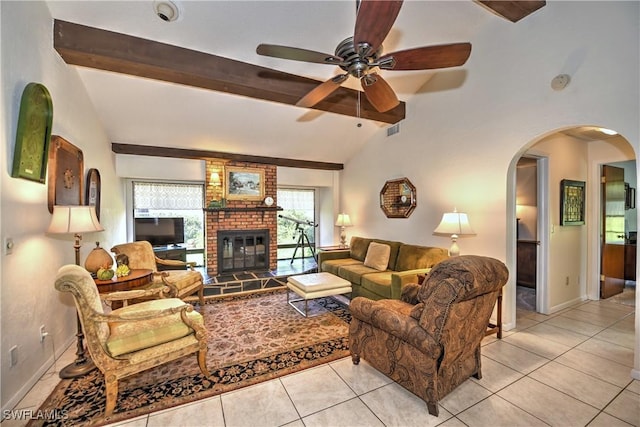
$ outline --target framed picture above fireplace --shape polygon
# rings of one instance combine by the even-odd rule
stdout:
[[[226,167],[225,191],[227,200],[251,200],[262,201],[264,198],[264,170],[255,168],[230,167]]]

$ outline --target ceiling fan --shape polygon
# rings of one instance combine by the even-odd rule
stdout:
[[[471,51],[471,43],[459,43],[443,45],[419,47],[387,54],[382,54],[382,43],[393,26],[404,1],[356,0],[357,13],[354,34],[338,44],[333,55],[300,48],[268,44],[260,44],[255,51],[261,55],[291,60],[340,66],[344,73],[333,77],[310,91],[298,101],[296,105],[309,108],[320,102],[336,90],[351,76],[358,78],[369,102],[380,112],[389,111],[398,105],[399,101],[394,91],[376,70],[421,70],[445,68],[463,65],[467,60]]]

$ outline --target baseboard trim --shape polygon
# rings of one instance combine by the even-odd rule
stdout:
[[[582,303],[588,300],[587,296],[582,296],[552,307],[550,307],[549,314],[554,314],[558,312],[567,308],[570,308]]]

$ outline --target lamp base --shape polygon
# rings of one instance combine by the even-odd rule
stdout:
[[[340,241],[341,248],[346,246],[346,239],[347,239],[345,227],[343,225],[341,228]]]
[[[60,378],[67,379],[81,377],[96,368],[94,363],[89,356],[87,358],[84,343],[84,335],[78,314],[77,316],[77,339],[76,360],[62,369],[59,374]]]
[[[457,236],[453,234],[452,239],[452,244],[449,250],[449,256],[452,257],[459,256],[460,252],[459,245],[458,247],[457,240]],[[453,235],[454,236],[456,237],[454,239]]]
[[[85,361],[78,363],[77,361],[70,364],[64,367],[59,373],[59,377],[62,379],[68,379],[80,377],[84,375],[97,368],[91,359],[85,359]]]

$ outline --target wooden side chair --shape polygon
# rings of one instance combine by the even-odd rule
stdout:
[[[111,415],[116,407],[119,380],[134,374],[196,352],[199,367],[203,375],[209,375],[206,365],[207,335],[202,316],[192,306],[176,298],[154,299],[114,310],[110,313],[105,313],[95,282],[86,270],[76,265],[66,265],[59,269],[54,286],[58,291],[71,293],[74,298],[78,314],[85,336],[88,350],[94,363],[104,375],[106,388],[106,406],[105,415]],[[146,296],[159,288],[149,290],[137,290],[114,293],[111,298],[131,299]]]
[[[153,284],[157,286],[165,285],[170,288],[169,296],[171,297],[183,299],[197,293],[200,305],[204,308],[204,284],[202,274],[194,269],[195,263],[175,260],[164,260],[157,257],[154,252],[151,244],[146,241],[139,241],[115,245],[111,250],[116,256],[125,255],[128,257],[129,267],[133,269],[149,269],[153,271],[154,275]],[[184,267],[184,270],[171,270],[159,272],[158,265],[162,265],[174,267]]]

